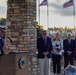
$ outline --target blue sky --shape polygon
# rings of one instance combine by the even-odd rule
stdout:
[[[49,10],[49,14],[48,18],[49,17],[47,22],[47,6],[44,6],[40,7],[40,25],[44,26],[44,29],[47,29],[49,27],[61,27],[59,26],[63,27],[67,26],[68,27],[73,28],[74,26],[73,10],[73,6],[67,8],[63,8],[63,4],[68,1],[70,0],[48,0]],[[0,17],[6,17],[7,15],[7,0],[0,0]],[[35,20],[39,21],[38,8],[38,2],[39,0],[37,0],[37,19]],[[40,3],[43,1],[44,0],[40,0]],[[76,6],[76,2],[75,0],[75,4]],[[47,23],[48,21],[48,25]]]

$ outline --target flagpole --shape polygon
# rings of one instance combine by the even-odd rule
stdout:
[[[40,26],[40,5],[38,8],[38,22]],[[38,0],[38,6],[40,4],[40,0]]]
[[[74,26],[74,30],[75,28],[75,5],[74,0],[73,1],[73,14]]]
[[[49,21],[49,9],[48,0],[47,1],[47,29],[48,31]]]
[[[49,9],[49,3],[48,5],[49,1],[50,0],[47,0],[47,34],[49,37],[49,29],[48,31],[49,25],[49,14],[50,16]]]

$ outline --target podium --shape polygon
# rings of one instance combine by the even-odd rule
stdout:
[[[0,57],[0,75],[28,75],[28,52],[11,52],[11,53],[4,55]]]

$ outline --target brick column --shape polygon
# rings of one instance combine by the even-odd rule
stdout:
[[[7,12],[7,23],[6,21],[7,29],[6,36],[9,36],[12,40],[18,44],[19,48],[19,49],[17,48],[16,47],[16,46],[11,44],[9,40],[10,39],[6,39],[7,51],[16,51],[20,49],[21,51],[29,51],[29,64],[28,71],[29,69],[28,75],[37,75],[37,60],[35,52],[36,52],[36,37],[37,39],[36,34],[37,34],[36,31],[35,23],[36,17],[36,0],[8,0],[7,5],[8,3]]]

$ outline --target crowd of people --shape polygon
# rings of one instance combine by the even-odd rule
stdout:
[[[75,39],[72,38],[72,33],[70,32],[67,33],[67,35],[66,39],[64,39],[62,40],[60,36],[60,33],[58,32],[56,32],[54,38],[53,39],[47,36],[47,31],[45,30],[43,30],[41,34],[42,36],[41,37],[37,39],[37,44],[38,56],[40,71],[40,75],[51,75],[50,72],[50,66],[52,61],[53,63],[53,74],[56,75],[61,75],[61,60],[63,56],[64,58],[64,69],[69,65],[74,65],[74,59],[76,55],[75,54],[76,50],[75,52],[76,48],[75,44],[76,45]]]

